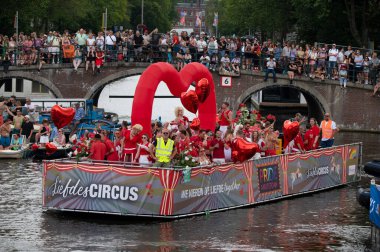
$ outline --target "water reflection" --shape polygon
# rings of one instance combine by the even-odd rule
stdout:
[[[0,238],[1,250],[34,250],[38,251],[49,250],[79,250],[102,251],[114,250],[133,251],[210,251],[214,250],[233,251],[252,251],[263,250],[286,251],[302,250],[323,251],[337,250],[348,251],[362,251],[370,246],[370,225],[367,211],[356,203],[355,196],[357,186],[355,185],[302,197],[261,205],[254,207],[171,221],[126,218],[107,216],[65,213],[65,214],[43,213],[41,207],[41,165],[30,164],[28,160],[14,161],[5,160],[1,162],[0,177]],[[368,161],[377,155],[380,138],[376,135],[366,134],[340,133],[336,138],[337,143],[346,143],[354,141],[364,141],[364,161]],[[364,180],[361,184],[368,185],[368,180]]]

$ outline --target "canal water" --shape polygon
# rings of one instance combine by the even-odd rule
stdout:
[[[364,251],[370,248],[370,224],[367,211],[356,202],[355,196],[358,186],[369,186],[369,179],[363,179],[360,183],[307,196],[284,200],[268,204],[172,221],[164,221],[103,216],[99,215],[58,214],[44,213],[41,208],[41,166],[26,160],[14,161],[2,160],[0,166],[0,251],[147,251]],[[380,157],[380,135],[357,133],[339,133],[335,143],[340,144],[360,141],[364,143],[364,162]]]

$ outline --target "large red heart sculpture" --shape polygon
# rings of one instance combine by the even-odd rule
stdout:
[[[49,155],[50,155],[56,152],[57,150],[57,146],[52,143],[51,144],[50,142],[46,144],[46,154]]]
[[[203,78],[207,79],[210,86],[210,93],[205,101],[199,104],[198,111],[198,116],[201,123],[200,128],[207,130],[215,130],[216,101],[215,92],[215,88],[212,76],[210,72],[204,65],[195,62],[188,64],[179,72],[170,64],[161,62],[150,65],[141,76],[137,85],[134,97],[131,117],[132,121],[132,125],[137,124],[141,124],[143,127],[143,133],[148,133],[151,137],[151,129],[152,109],[154,97],[158,86],[161,81],[165,82],[172,95],[179,98],[183,92],[187,92],[191,83],[196,82],[196,83]]]
[[[207,79],[205,78],[203,78],[196,84],[195,91],[198,97],[199,102],[202,103],[206,100],[210,92],[210,85]]]
[[[54,105],[51,110],[51,118],[55,125],[58,129],[62,128],[70,123],[73,119],[75,115],[75,109],[73,108],[63,108],[58,105]]]
[[[194,118],[192,121],[191,125],[190,123],[190,128],[194,130],[199,130],[200,128],[200,122],[199,118]]]
[[[195,114],[197,112],[199,104],[198,96],[194,90],[190,90],[186,92],[183,92],[181,95],[181,102],[186,109],[191,112]]]
[[[291,141],[296,137],[299,131],[299,123],[300,122],[296,121],[291,122],[290,120],[286,120],[283,124],[283,128],[284,144],[283,148],[285,148],[288,144]]]
[[[234,162],[243,162],[251,158],[255,155],[255,153],[259,151],[259,147],[257,143],[252,143],[247,141],[240,137],[238,137],[233,141],[232,146],[232,158]]]

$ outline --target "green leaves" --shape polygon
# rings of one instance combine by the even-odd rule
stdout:
[[[136,26],[141,23],[141,0],[67,0],[63,2],[59,0],[3,0],[2,5],[8,7],[0,9],[0,33],[9,34],[14,34],[13,22],[16,11],[19,11],[19,30],[28,33],[35,31],[38,33],[53,30],[57,30],[61,32],[67,29],[72,33],[77,31],[81,27],[96,32],[100,30],[102,25],[102,14],[107,7],[108,15],[108,28],[112,28],[115,25],[127,28],[136,29]],[[173,21],[176,16],[175,5],[176,0],[144,0],[144,22],[150,31],[157,27],[161,32],[165,32],[171,28]]]

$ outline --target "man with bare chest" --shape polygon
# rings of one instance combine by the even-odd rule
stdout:
[[[0,136],[1,134],[0,141],[0,150],[7,149],[9,148],[11,139],[10,140],[11,126],[11,119],[7,119],[4,123],[4,124],[0,126]]]

